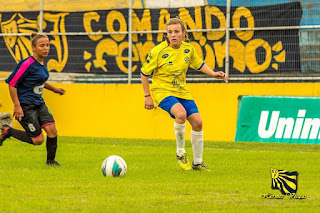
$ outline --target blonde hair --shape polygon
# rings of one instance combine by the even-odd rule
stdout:
[[[31,34],[30,37],[32,46],[35,47],[36,45],[36,41],[40,38],[47,38],[49,39],[47,35],[42,33],[37,33],[35,32]]]
[[[183,22],[180,18],[179,16],[174,17],[176,18],[171,18],[166,24],[166,29],[168,25],[180,24],[181,28],[183,32],[186,32],[185,39],[184,37],[183,41],[188,41],[186,42],[190,41],[186,28]],[[164,36],[168,43],[170,43],[169,39],[167,35],[164,35]]]

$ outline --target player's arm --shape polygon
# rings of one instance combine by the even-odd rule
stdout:
[[[145,100],[145,104],[144,108],[149,110],[154,108],[154,103],[150,93],[149,84],[149,77],[140,73],[141,79],[141,81],[143,88]]]
[[[204,63],[204,65],[200,68],[200,72],[201,71],[204,73],[217,79],[223,79],[225,81],[227,78],[226,74],[224,72],[220,71],[218,71],[216,72],[209,68],[209,66]]]
[[[48,90],[52,91],[61,95],[65,94],[65,90],[62,88],[57,88],[50,84],[46,82],[44,84],[44,88],[48,89]]]
[[[153,100],[151,96],[149,85],[149,76],[152,75],[153,71],[156,69],[157,65],[157,58],[158,52],[157,47],[155,48],[153,48],[150,53],[149,53],[145,63],[143,65],[140,71],[141,81],[143,88],[145,100],[144,103],[144,108],[148,110],[152,109],[154,108],[154,104]]]
[[[15,117],[15,119],[21,121],[21,120],[24,115],[23,111],[21,107],[19,99],[18,100],[17,88],[13,87],[14,86],[9,85],[9,91],[12,101],[14,105],[14,108],[13,117]]]

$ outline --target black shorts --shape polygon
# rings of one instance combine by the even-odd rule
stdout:
[[[44,102],[43,104],[39,105],[33,105],[21,104],[22,109],[24,114],[24,116],[21,121],[19,121],[22,126],[28,134],[29,136],[33,138],[37,137],[42,133],[41,129],[45,126],[51,124],[55,122],[53,117],[50,111]]]

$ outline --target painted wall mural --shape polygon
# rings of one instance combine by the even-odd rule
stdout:
[[[115,9],[113,10],[103,10],[80,12],[44,12],[43,28],[46,33],[72,33],[83,32],[90,33],[111,32],[111,35],[100,34],[88,35],[50,35],[51,52],[46,62],[49,70],[53,72],[76,73],[88,73],[117,75],[128,73],[128,34],[124,33],[128,28],[128,9]],[[275,30],[271,31],[261,30],[255,31],[251,30],[230,32],[230,74],[264,74],[282,72],[300,72],[300,58],[298,30]],[[171,17],[180,16],[189,30],[202,29],[224,29],[226,25],[225,7],[210,5],[184,8],[152,9],[134,9],[133,14],[133,30],[142,33],[132,35],[133,48],[132,53],[133,69],[133,75],[139,75],[139,71],[147,55],[153,47],[163,41],[163,33],[144,33],[142,31],[165,30],[165,24]],[[246,7],[240,6],[231,8],[231,28],[258,27],[299,26],[302,14],[301,6],[299,2],[266,6]],[[209,66],[216,70],[224,70],[225,50],[225,30],[216,32],[189,32],[191,43]],[[5,36],[0,38],[4,42],[0,42],[0,71],[11,71],[20,60],[30,55],[31,51],[29,36]],[[29,33],[38,31],[39,16],[38,12],[24,12],[18,13],[6,12],[0,14],[1,33]],[[189,74],[197,74],[197,71],[191,70]]]

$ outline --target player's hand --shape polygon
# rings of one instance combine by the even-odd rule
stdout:
[[[225,81],[227,80],[227,76],[224,72],[220,71],[216,71],[218,72],[215,72],[215,78],[217,79],[221,79]]]
[[[60,94],[60,95],[64,95],[66,91],[62,88],[56,88],[54,92]]]
[[[15,117],[16,120],[21,121],[22,119],[23,116],[24,118],[24,114],[22,109],[20,105],[18,106],[14,106],[14,112],[12,117]]]
[[[149,97],[145,97],[145,103],[144,108],[148,110],[150,110],[154,108],[154,104],[153,100],[151,96],[147,96]]]

